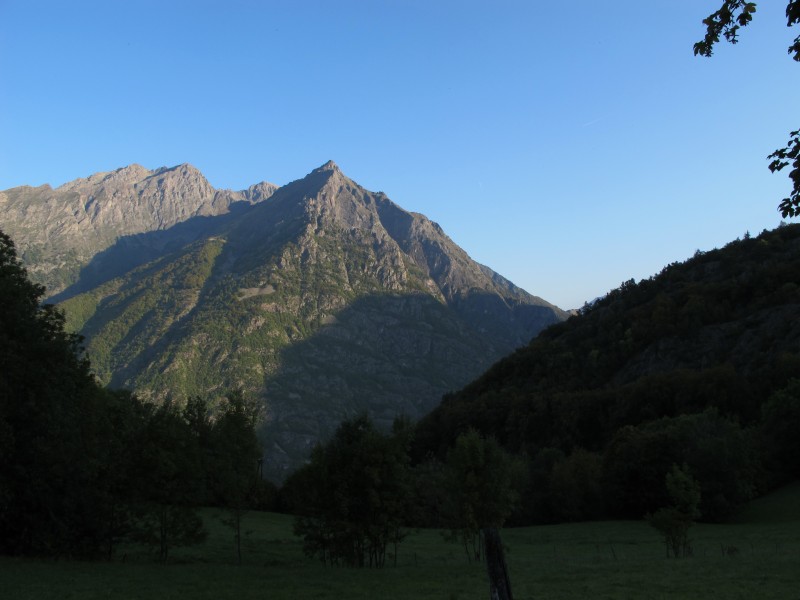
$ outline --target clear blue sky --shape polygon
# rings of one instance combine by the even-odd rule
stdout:
[[[766,155],[787,142],[789,131],[799,127],[800,67],[785,51],[798,31],[785,27],[785,1],[764,1],[736,47],[721,43],[713,59],[694,58],[691,45],[703,36],[702,21],[722,0],[515,1],[385,0],[66,1],[0,0],[0,190],[19,185],[57,184],[136,162],[152,169],[187,162],[198,167],[215,187],[241,189],[263,180],[285,185],[332,158],[356,182],[438,222],[469,254],[531,292],[565,308],[577,307],[628,279],[648,277],[669,263],[779,224],[778,202],[790,192],[787,175],[768,173]]]

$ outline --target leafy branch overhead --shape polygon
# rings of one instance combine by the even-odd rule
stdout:
[[[791,164],[792,168],[789,174],[789,176],[793,182],[793,189],[789,197],[782,200],[779,206],[779,209],[784,217],[795,217],[800,216],[800,130],[796,130],[790,133],[790,139],[786,147],[776,151],[767,158],[772,159],[769,167],[772,172],[780,171],[785,167]]]
[[[742,0],[724,0],[721,8],[702,21],[707,30],[704,39],[694,44],[694,54],[708,57],[712,56],[714,45],[720,41],[720,35],[733,45],[738,42],[739,29],[746,26],[751,22],[756,9],[756,3]],[[797,154],[800,147],[800,130],[791,132],[789,142],[786,147],[777,150],[767,157],[772,160],[769,167],[773,173],[782,169],[791,163],[793,168],[789,175],[794,187],[789,197],[782,200],[778,207],[783,217],[800,217],[800,159]],[[789,0],[786,7],[787,27],[800,23],[800,0]],[[800,34],[787,49],[794,60],[800,62]]]
[[[738,43],[738,32],[741,27],[745,27],[752,21],[753,15],[756,11],[756,3],[739,0],[726,0],[720,9],[703,20],[703,24],[708,28],[704,39],[694,44],[694,54],[709,57],[713,55],[713,46],[720,41],[720,35],[724,36],[727,41],[733,44]]]
[[[746,26],[752,21],[753,15],[756,11],[756,2],[747,2],[743,0],[724,0],[723,4],[720,9],[707,17],[703,22],[707,29],[704,39],[694,44],[694,54],[708,57],[712,57],[714,45],[720,41],[720,34],[733,45],[738,42],[739,29]],[[786,10],[787,24],[788,28],[800,22],[800,0],[789,0]],[[787,50],[795,61],[800,61],[800,35]]]

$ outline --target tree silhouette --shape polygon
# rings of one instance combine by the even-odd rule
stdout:
[[[384,567],[391,548],[396,562],[397,547],[405,535],[403,524],[409,512],[410,485],[408,459],[408,427],[397,421],[390,435],[379,432],[366,414],[341,423],[330,442],[314,448],[309,464],[293,474],[285,487],[294,498],[293,508],[300,516],[295,519],[295,533],[304,538],[304,552],[332,565],[359,567]]]
[[[691,556],[692,552],[690,541],[688,537],[689,528],[700,515],[699,507],[701,496],[700,486],[692,476],[687,465],[680,466],[673,464],[671,470],[667,473],[665,478],[666,488],[672,505],[660,509],[647,517],[649,524],[663,535],[667,552],[667,556],[671,555],[677,558],[681,556]]]
[[[481,559],[481,529],[501,527],[514,510],[519,499],[517,484],[520,478],[520,464],[501,448],[494,438],[484,438],[477,430],[469,429],[458,437],[447,455],[445,484],[448,494],[445,518],[449,531],[446,537],[451,541],[459,542],[463,545],[469,561]]]
[[[702,21],[706,28],[705,38],[694,45],[694,54],[708,57],[712,56],[714,45],[720,41],[720,35],[733,44],[737,43],[740,28],[747,26],[752,20],[757,6],[756,2],[747,2],[743,0],[725,0],[720,8]],[[793,183],[793,188],[789,196],[781,201],[778,208],[783,217],[800,217],[800,129],[790,132],[790,137],[786,147],[778,149],[766,158],[771,159],[769,169],[774,173],[791,165],[789,176]],[[800,23],[800,0],[789,0],[786,7],[787,27]],[[787,50],[794,60],[800,62],[800,36],[797,36]]]
[[[228,518],[224,519],[223,523],[233,529],[236,544],[237,560],[241,565],[242,520],[248,509],[252,505],[258,481],[258,462],[262,452],[255,429],[259,416],[259,407],[253,402],[246,399],[241,391],[236,390],[227,394],[222,412],[213,424],[211,431],[211,482],[215,499],[228,513]]]
[[[51,305],[40,305],[45,288],[30,282],[16,255],[16,249],[10,237],[0,231],[0,401],[0,552],[15,554],[93,554],[104,536],[99,508],[105,503],[99,461],[98,434],[104,427],[99,413],[105,398],[91,376],[88,363],[81,355],[80,337],[64,332],[64,316]]]

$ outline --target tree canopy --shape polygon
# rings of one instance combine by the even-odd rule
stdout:
[[[501,527],[513,511],[519,498],[516,488],[520,480],[521,466],[491,437],[483,437],[476,429],[469,429],[458,437],[447,455],[444,483],[446,494],[445,523],[450,532],[448,538],[463,545],[469,561],[473,558],[481,560],[481,529]]]
[[[384,567],[390,552],[396,560],[398,545],[405,536],[403,526],[410,509],[410,476],[407,451],[409,428],[402,420],[396,421],[393,432],[387,435],[377,430],[369,417],[364,414],[341,423],[332,439],[325,444],[316,446],[307,465],[294,473],[287,481],[284,490],[296,515],[295,533],[304,538],[304,552],[311,557],[317,557],[327,564],[357,567]]]

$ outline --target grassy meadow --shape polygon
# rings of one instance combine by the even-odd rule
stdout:
[[[135,599],[253,599],[266,600],[362,598],[397,599],[485,599],[489,594],[484,564],[468,564],[462,548],[445,542],[437,531],[414,531],[401,546],[396,565],[381,570],[329,568],[303,557],[301,541],[293,536],[291,516],[251,512],[244,518],[249,533],[243,547],[243,565],[236,565],[232,531],[221,524],[217,510],[202,513],[210,535],[203,545],[175,550],[168,565],[157,564],[144,548],[125,547],[114,562],[83,562],[2,558],[0,562],[0,598],[17,600],[126,598]],[[663,598],[800,599],[800,482],[747,505],[732,524],[695,526],[692,530],[694,557],[668,560],[658,534],[643,522],[596,522],[506,529],[502,531],[515,599],[658,599]]]

